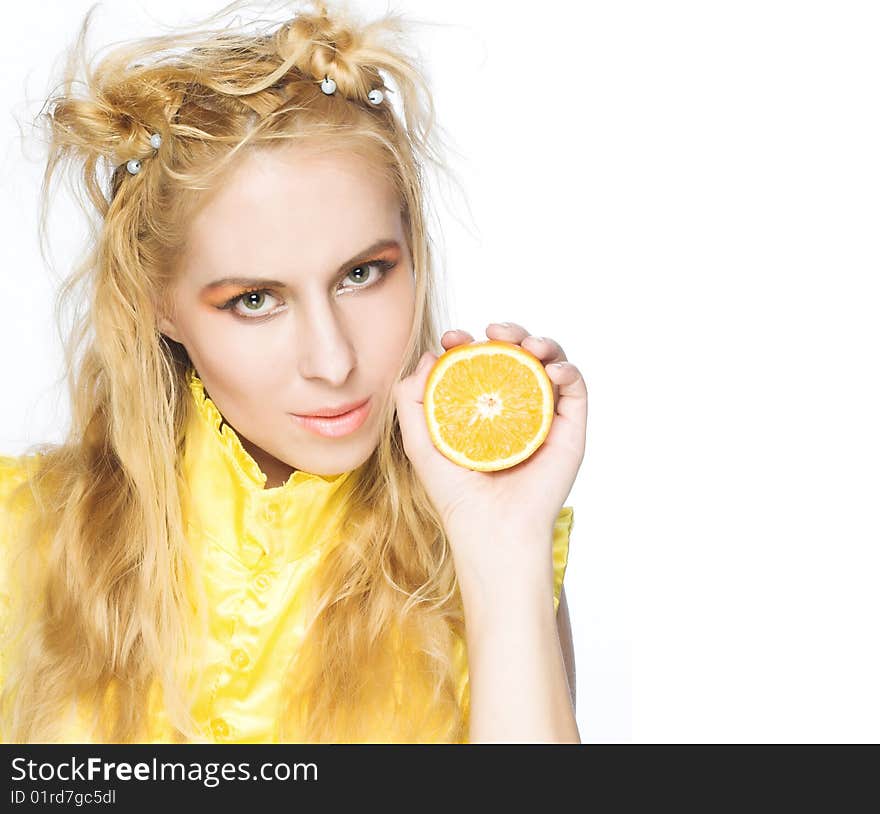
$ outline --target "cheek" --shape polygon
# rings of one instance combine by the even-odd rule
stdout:
[[[357,333],[361,359],[366,360],[370,373],[390,379],[396,374],[409,337],[414,317],[414,286],[405,279],[398,279],[393,287],[388,285],[387,296],[377,297],[366,311],[362,319],[358,320]],[[411,272],[406,271],[406,275],[411,276]]]
[[[279,368],[261,348],[265,343],[265,336],[261,337],[259,331],[234,330],[230,323],[232,318],[227,315],[219,316],[205,312],[195,306],[191,312],[192,318],[187,321],[185,327],[187,352],[207,385],[208,379],[214,383],[214,391],[227,397],[227,401],[238,401],[256,392],[263,392],[277,377]]]
[[[248,367],[252,369],[266,358],[267,332],[245,325],[240,325],[231,313],[219,311],[215,306],[208,303],[196,302],[189,307],[185,327],[188,343],[188,348],[192,347],[191,356],[198,356],[208,363],[212,360],[227,367]],[[255,375],[255,379],[260,379],[262,375]]]
[[[199,359],[193,359],[208,392],[224,416],[234,424],[242,419],[241,413],[254,401],[254,394],[265,393],[267,386],[266,374],[247,364],[237,364],[235,360],[213,348],[206,348]]]

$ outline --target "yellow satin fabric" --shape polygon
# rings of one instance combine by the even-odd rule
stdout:
[[[202,381],[191,368],[188,378],[189,390],[197,408],[186,432],[182,469],[186,486],[181,497],[188,539],[199,563],[209,605],[209,635],[203,644],[203,660],[196,676],[194,713],[204,730],[203,742],[276,743],[275,724],[281,698],[280,676],[303,634],[302,589],[329,544],[342,513],[344,487],[352,472],[326,477],[296,470],[283,486],[265,489],[266,477],[206,393]],[[11,531],[16,514],[27,510],[21,505],[7,507],[5,499],[13,487],[25,478],[28,458],[0,456],[0,611],[5,628],[5,608],[18,599],[6,573]],[[566,505],[559,514],[553,531],[554,604],[557,609],[567,561],[574,509]],[[170,729],[156,692],[149,699],[149,742],[168,742]],[[90,742],[84,717],[72,714],[65,725],[63,743]],[[468,677],[464,643],[456,636],[459,704],[463,703]],[[374,742],[385,742],[381,720],[376,720]],[[5,677],[4,656],[0,649],[0,678]]]

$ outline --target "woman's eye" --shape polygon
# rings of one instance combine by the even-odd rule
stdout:
[[[245,319],[255,319],[259,317],[269,316],[276,310],[283,310],[278,308],[263,310],[267,295],[272,300],[278,299],[266,289],[258,289],[245,292],[227,301],[224,305],[219,307],[223,310],[230,310],[237,315]],[[343,279],[350,278],[356,280],[355,284],[341,287],[342,292],[371,288],[380,283],[396,264],[385,260],[375,260],[367,263],[363,263],[349,270]],[[371,269],[376,269],[376,273],[371,273]]]
[[[347,286],[350,289],[371,287],[383,279],[394,266],[394,263],[383,260],[377,260],[366,263],[362,263],[348,271],[343,279],[348,278],[352,275],[357,275],[357,284],[353,286]],[[365,270],[372,268],[378,269],[378,274],[365,274]]]
[[[263,316],[271,311],[262,311],[261,307],[265,301],[267,294],[271,299],[275,299],[267,290],[256,290],[246,292],[228,301],[223,307],[225,309],[231,309],[237,314],[244,316],[245,312],[258,316]],[[240,304],[243,310],[237,310],[235,306]]]

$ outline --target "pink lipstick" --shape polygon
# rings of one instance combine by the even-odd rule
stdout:
[[[307,415],[290,414],[296,423],[314,433],[326,437],[342,437],[355,431],[364,423],[371,409],[372,399],[367,397],[367,400],[347,411],[335,416]]]

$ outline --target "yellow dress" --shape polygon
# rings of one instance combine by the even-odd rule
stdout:
[[[275,722],[281,696],[279,678],[303,633],[301,587],[318,562],[330,528],[339,520],[340,509],[330,500],[352,473],[324,477],[296,470],[282,486],[266,489],[266,477],[232,428],[226,424],[193,368],[188,375],[189,391],[197,406],[186,432],[182,467],[188,489],[182,497],[187,536],[200,564],[209,605],[209,639],[205,644],[193,711],[204,730],[203,742],[276,743]],[[28,457],[0,456],[0,623],[5,629],[5,611],[17,598],[6,572],[12,515],[24,508],[3,505],[11,489],[25,478]],[[552,546],[555,582],[554,604],[557,609],[567,561],[574,509],[566,505],[555,521]],[[168,742],[170,729],[156,696],[149,699],[149,742]],[[82,718],[72,714],[65,725],[63,743],[89,742]],[[465,645],[456,636],[460,704],[468,681]],[[375,742],[383,742],[381,721],[377,721]],[[0,680],[5,676],[4,655],[0,650]]]

